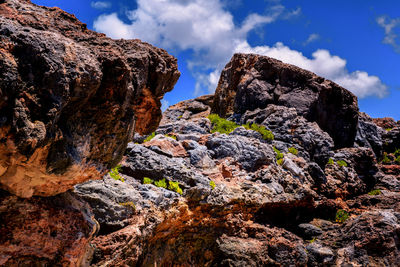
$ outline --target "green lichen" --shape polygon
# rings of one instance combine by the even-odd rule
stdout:
[[[330,165],[334,165],[334,160],[331,158],[330,157],[327,164]]]

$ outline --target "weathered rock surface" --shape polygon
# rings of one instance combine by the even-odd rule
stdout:
[[[4,191],[0,191],[0,266],[88,266],[92,260],[93,248],[90,243],[97,232],[99,228],[88,205],[83,201],[70,193],[66,193],[55,197],[23,199],[11,195]]]
[[[222,73],[215,94],[212,111],[224,117],[234,114],[241,114],[258,108],[263,109],[272,104],[295,108],[298,114],[310,121],[316,123],[333,138],[336,147],[340,148],[353,145],[357,131],[358,111],[357,99],[352,93],[332,82],[310,72],[268,57],[251,54],[235,54]]]
[[[120,160],[128,141],[132,140],[134,131],[144,134],[155,130],[161,118],[160,100],[164,94],[172,89],[179,76],[176,59],[163,50],[137,40],[111,40],[104,35],[89,30],[72,15],[57,8],[40,7],[28,1],[16,0],[0,1],[0,183],[1,187],[21,197],[40,196],[50,196],[70,189],[74,184],[100,177]]]
[[[77,182],[87,182],[73,186],[72,191],[49,197],[22,198],[0,190],[0,265],[11,266],[337,266],[400,266],[400,163],[399,124],[389,119],[375,120],[358,111],[355,97],[345,89],[311,73],[270,58],[253,55],[235,55],[222,74],[216,94],[181,102],[167,109],[158,128],[160,99],[164,93],[172,88],[177,79],[176,60],[164,51],[139,41],[112,40],[88,30],[72,16],[56,8],[37,7],[28,1],[7,0],[0,3],[0,177],[3,188],[24,197],[36,194],[45,196],[65,191]],[[239,124],[237,128],[226,134],[218,133],[207,116],[213,111]],[[119,173],[115,170],[101,180],[87,181],[90,175],[94,176],[118,162],[127,141],[131,141],[120,164]],[[275,138],[264,137],[268,129]]]

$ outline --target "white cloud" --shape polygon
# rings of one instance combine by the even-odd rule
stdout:
[[[111,2],[103,1],[92,1],[91,3],[91,7],[97,9],[106,9],[111,7],[112,6]]]
[[[129,25],[127,25],[119,19],[116,13],[113,13],[109,15],[102,15],[97,18],[94,22],[94,27],[96,30],[107,34],[109,37],[118,39],[119,38],[129,39],[133,37]]]
[[[391,45],[395,50],[398,53],[400,53],[400,45],[397,41],[398,36],[395,32],[394,30],[398,27],[400,28],[400,18],[391,19],[386,16],[381,16],[376,19],[376,20],[379,26],[381,26],[385,31],[385,36],[383,40],[383,43]]]
[[[221,71],[234,52],[251,52],[271,56],[312,71],[335,81],[351,90],[360,97],[374,95],[382,98],[388,90],[378,78],[359,71],[351,73],[346,69],[346,61],[339,57],[333,56],[326,50],[317,50],[311,59],[304,57],[301,53],[279,43],[272,47],[266,46],[251,47],[247,40],[248,33],[259,27],[274,22],[279,18],[286,19],[300,14],[301,8],[289,11],[277,2],[269,8],[269,12],[265,14],[250,14],[238,25],[234,23],[234,19],[232,15],[220,0],[137,0],[137,9],[128,12],[128,17],[131,22],[128,24],[119,19],[116,13],[102,15],[95,20],[94,25],[95,30],[105,33],[112,38],[138,38],[169,50],[189,51],[191,58],[187,60],[188,66],[196,78],[195,95],[211,93],[215,90]],[[316,35],[308,37],[310,42],[316,39]]]
[[[314,33],[312,34],[310,34],[306,41],[303,44],[304,46],[309,44],[310,43],[311,43],[318,40],[321,37],[318,34]]]
[[[351,91],[360,98],[371,96],[376,96],[381,98],[387,96],[387,86],[383,84],[377,76],[372,76],[365,72],[361,71],[349,72],[346,66],[346,60],[343,59],[337,56],[331,55],[329,51],[320,49],[316,51],[312,54],[312,58],[307,58],[300,51],[293,50],[279,42],[272,47],[266,46],[260,46],[252,47],[245,41],[236,48],[235,52],[250,53],[254,53],[272,57],[280,60],[286,63],[292,64],[311,71],[321,76],[332,80],[347,89]]]

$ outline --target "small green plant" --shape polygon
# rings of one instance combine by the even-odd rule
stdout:
[[[213,128],[211,132],[213,133],[218,132],[222,134],[228,134],[230,133],[239,126],[239,125],[234,122],[230,121],[220,117],[216,114],[210,114],[207,118],[211,121]]]
[[[179,187],[179,183],[177,182],[169,181],[169,184],[168,189],[172,191],[174,191],[180,194],[181,196],[183,193],[183,192],[181,188]]]
[[[387,128],[384,130],[389,131],[390,131],[394,128]]]
[[[132,202],[123,202],[118,204],[125,207],[129,207],[134,211],[136,211],[136,207],[134,203]]]
[[[339,209],[336,214],[335,217],[335,221],[339,223],[344,223],[349,217],[349,213],[346,211],[342,209]]]
[[[277,164],[281,166],[283,165],[283,163],[284,159],[282,158],[278,160],[277,159]]]
[[[266,129],[266,127],[261,125],[255,124],[256,123],[251,124],[247,123],[248,124],[241,125],[245,128],[249,130],[253,130],[259,132],[262,136],[264,140],[268,140],[270,141],[274,140],[274,136],[272,132]]]
[[[400,164],[400,156],[398,156],[395,160],[396,163],[399,164]]]
[[[377,190],[373,190],[368,193],[368,195],[375,196],[376,195],[380,195],[381,194],[381,190],[379,189],[375,189]]]
[[[314,243],[317,239],[315,236],[313,239],[307,241],[311,244]]]
[[[164,179],[157,181],[154,182],[154,183],[157,187],[161,187],[167,189],[167,186],[165,178]]]
[[[276,154],[276,160],[284,159],[282,158],[284,157],[283,153],[282,153],[275,147],[273,147],[273,149]]]
[[[341,167],[347,167],[348,166],[347,162],[343,161],[345,160],[340,160],[336,162],[338,163],[337,164]]]
[[[175,140],[177,140],[177,137],[175,135],[171,135],[168,134],[164,136],[167,137],[171,138]]]
[[[327,164],[330,165],[334,165],[334,160],[331,158],[330,157]]]
[[[395,158],[396,157],[400,156],[400,149],[396,149],[394,153]]]
[[[145,143],[149,141],[154,138],[156,134],[155,133],[155,132],[152,133],[142,142]]]
[[[119,174],[119,170],[121,169],[121,165],[117,165],[114,169],[113,167],[109,173],[110,177],[114,179],[115,180],[121,180],[119,181],[125,182],[124,178]]]
[[[388,157],[388,156],[387,152],[384,152],[383,158],[381,162],[381,163],[386,164],[390,164],[391,162],[391,161]]]
[[[144,177],[143,180],[143,184],[152,184],[154,181],[148,177]]]
[[[215,182],[211,180],[210,183],[209,183],[212,189],[213,190],[214,190],[216,186]]]
[[[297,149],[293,147],[289,147],[288,150],[288,152],[294,155],[297,155],[298,154],[298,150]]]

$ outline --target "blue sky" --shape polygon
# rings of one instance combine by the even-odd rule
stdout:
[[[178,58],[178,64],[182,75],[174,90],[165,96],[164,104],[172,104],[204,94],[213,93],[221,70],[235,52],[251,52],[271,56],[286,62],[300,66],[332,80],[350,90],[358,96],[360,109],[373,117],[391,116],[400,121],[400,74],[400,38],[400,1],[392,0],[379,1],[373,0],[332,0],[328,1],[312,0],[190,0],[119,0],[115,1],[49,0],[32,0],[37,4],[49,6],[57,6],[75,15],[91,29],[103,32],[113,38],[138,38],[163,48]]]

